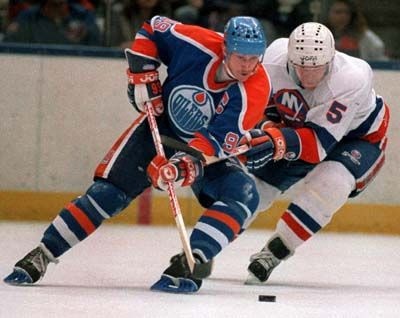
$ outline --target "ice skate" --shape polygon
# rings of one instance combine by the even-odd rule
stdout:
[[[57,263],[58,262],[51,254],[42,243],[40,245],[27,254],[27,255],[16,263],[13,270],[11,274],[4,278],[4,282],[11,285],[28,285],[33,284],[40,280],[44,275],[46,271],[48,264],[51,262]]]
[[[261,284],[267,281],[270,275],[274,269],[276,267],[280,264],[281,260],[280,260],[272,254],[273,253],[266,248],[262,250],[262,251],[251,256],[250,261],[251,262],[248,267],[249,274],[247,280],[246,278],[245,284],[250,285],[254,285]]]
[[[163,291],[173,293],[192,293],[197,292],[200,288],[202,284],[202,280],[194,278],[191,273],[184,252],[173,256],[170,261],[170,265],[164,272],[159,280],[151,286],[151,290]]]

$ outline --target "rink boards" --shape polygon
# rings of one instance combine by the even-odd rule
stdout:
[[[335,214],[332,222],[323,230],[335,232],[358,232],[371,233],[400,234],[400,207],[395,205],[348,203]],[[65,204],[81,193],[74,193],[36,192],[15,191],[0,191],[0,220],[41,221],[51,221]],[[157,194],[133,200],[132,204],[123,213],[106,222],[128,224],[174,225],[174,220],[169,206],[168,197]],[[252,228],[263,229],[273,229],[277,220],[288,205],[288,201],[278,201],[266,212],[260,214],[257,220],[253,223]],[[194,225],[203,209],[194,198],[185,196],[179,199],[185,223],[189,226]]]

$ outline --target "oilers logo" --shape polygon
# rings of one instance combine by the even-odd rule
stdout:
[[[168,103],[168,109],[170,120],[175,131],[179,136],[185,139],[191,138],[195,132],[208,125],[209,122],[214,114],[214,104],[212,99],[208,92],[198,87],[185,85],[186,86],[179,86],[175,87],[169,96]]]
[[[274,96],[274,101],[277,107],[279,113],[282,119],[287,126],[297,128],[302,127],[306,118],[309,108],[307,103],[301,94],[301,93],[296,90],[287,89],[283,89],[278,91]]]

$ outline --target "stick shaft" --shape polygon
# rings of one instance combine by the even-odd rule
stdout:
[[[161,137],[161,141],[163,145],[176,150],[185,152],[201,160],[205,163],[205,166],[224,160],[228,158],[237,156],[243,154],[249,150],[249,146],[245,144],[239,146],[233,149],[231,153],[224,157],[207,156],[195,149],[182,142],[170,137],[162,135]]]
[[[167,182],[167,186],[170,206],[174,217],[179,234],[185,255],[187,259],[188,264],[192,274],[196,263],[195,262],[187,233],[180,207],[175,190],[174,186],[172,182]],[[148,120],[154,143],[155,148],[158,155],[165,157],[165,153],[163,147],[154,112],[153,106],[150,102],[146,102],[146,111]]]

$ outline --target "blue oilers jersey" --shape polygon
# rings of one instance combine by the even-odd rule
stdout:
[[[262,119],[263,113],[269,99],[271,90],[269,77],[264,67],[260,63],[251,77],[243,83],[235,80],[224,82],[216,82],[217,71],[223,62],[223,35],[197,26],[182,24],[164,17],[156,16],[149,23],[145,23],[137,35],[131,49],[136,53],[149,58],[156,58],[167,66],[167,76],[163,84],[163,102],[172,129],[179,137],[208,155],[223,156],[235,147],[246,131],[252,128]]]

